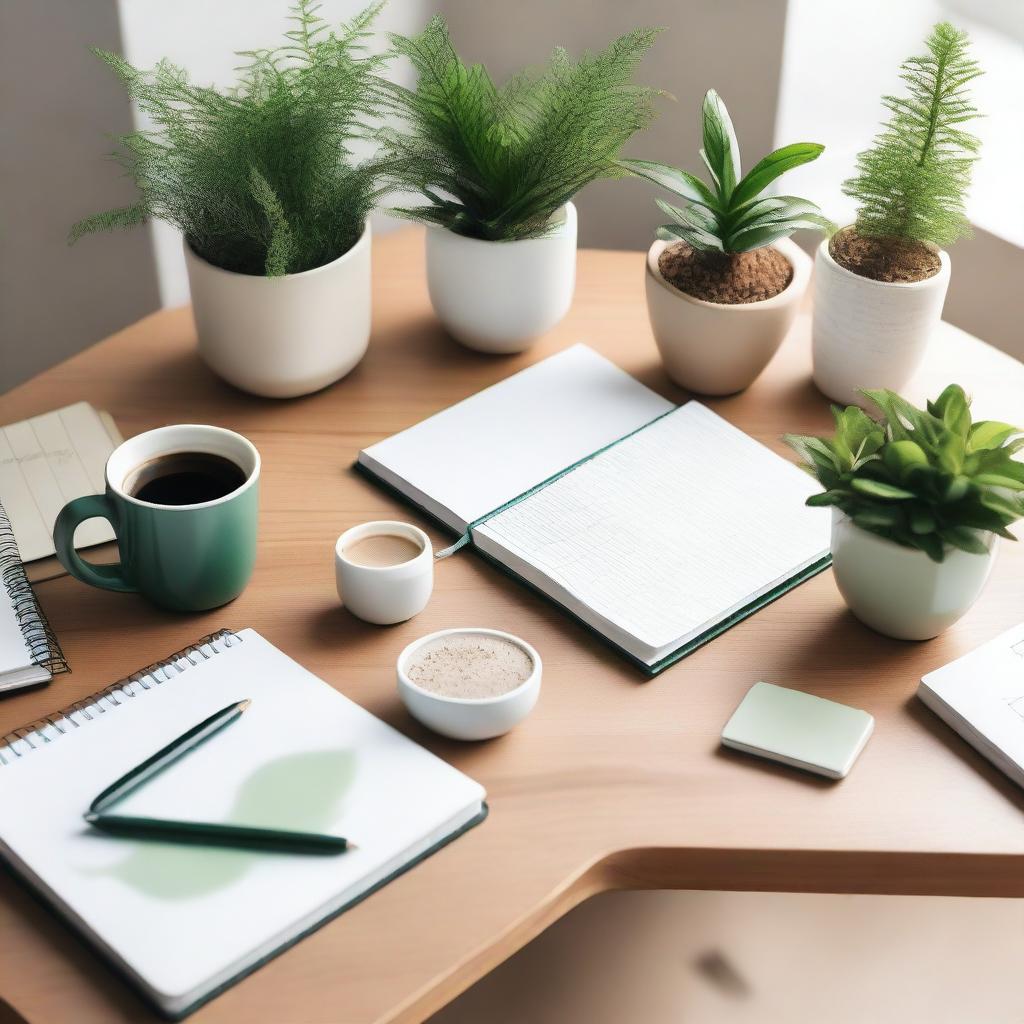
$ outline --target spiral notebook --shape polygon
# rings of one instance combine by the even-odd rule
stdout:
[[[358,467],[427,512],[505,570],[556,602],[647,672],[660,671],[829,565],[829,511],[804,506],[817,486],[810,476],[697,401],[675,406],[585,345],[575,345],[359,453]]]
[[[479,822],[486,812],[482,787],[314,677],[251,629],[215,634],[63,710],[0,740],[0,852],[17,873],[102,952],[166,1017],[178,1018]],[[211,713],[247,697],[253,703],[237,722],[118,804],[118,813],[198,821],[232,822],[343,835],[357,847],[332,857],[271,853],[126,840],[91,831],[81,819],[91,800],[109,783]]]
[[[59,644],[42,611],[26,575],[12,527],[4,508],[0,505],[0,693],[27,686],[48,682],[54,674],[67,671],[67,664]]]

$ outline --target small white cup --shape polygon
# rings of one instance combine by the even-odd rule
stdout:
[[[465,627],[437,631],[421,638],[408,645],[400,654],[397,663],[397,680],[400,697],[411,714],[424,725],[440,734],[454,739],[472,741],[489,739],[506,733],[526,717],[536,704],[541,687],[542,665],[538,652],[523,640],[511,634],[487,628]],[[527,653],[533,664],[532,674],[516,688],[498,696],[476,699],[449,697],[426,690],[410,680],[406,672],[406,667],[410,659],[420,647],[439,638],[455,634],[484,635],[497,637],[517,645]]]
[[[372,521],[348,529],[339,537],[335,547],[335,571],[338,594],[346,608],[356,616],[372,624],[389,625],[405,621],[423,610],[430,598],[433,586],[433,553],[430,539],[422,530],[410,524],[397,521]],[[397,536],[411,540],[420,547],[420,552],[408,561],[388,566],[367,566],[350,561],[345,554],[346,548],[365,538],[378,535]]]

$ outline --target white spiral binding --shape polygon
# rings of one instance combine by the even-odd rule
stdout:
[[[224,629],[208,635],[193,644],[47,716],[0,736],[0,767],[7,765],[56,740],[73,729],[80,728],[100,715],[109,713],[145,691],[168,682],[204,660],[209,660],[243,639],[231,630]]]

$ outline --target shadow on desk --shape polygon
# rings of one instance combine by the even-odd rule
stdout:
[[[0,998],[0,1024],[26,1024],[25,1020],[17,1013],[4,1001]]]

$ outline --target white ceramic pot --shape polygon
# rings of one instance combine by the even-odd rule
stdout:
[[[562,320],[570,308],[575,287],[577,212],[571,201],[553,215],[556,226],[546,237],[513,241],[487,241],[462,236],[440,227],[427,228],[426,253],[428,288],[434,311],[448,332],[465,346],[484,353],[503,354],[523,351]]]
[[[236,273],[217,268],[194,254],[186,241],[184,248],[200,355],[218,375],[242,390],[266,397],[285,398],[312,393],[340,379],[356,366],[367,349],[371,324],[371,233],[368,221],[359,240],[348,252],[332,262],[301,273],[274,278]]]
[[[434,557],[429,537],[416,526],[398,521],[374,521],[354,526],[340,535],[335,546],[335,577],[339,598],[348,610],[362,620],[379,625],[390,625],[408,620],[426,607],[432,593]],[[353,561],[346,555],[346,548],[369,536],[401,536],[419,547],[419,552],[409,560],[391,565],[368,565]]]
[[[541,688],[542,666],[539,654],[531,645],[511,634],[491,629],[470,627],[441,630],[423,637],[407,646],[400,654],[397,663],[397,678],[399,695],[410,713],[423,724],[444,736],[459,740],[474,741],[492,738],[506,733],[526,717],[536,704]],[[533,671],[523,683],[509,692],[492,697],[473,699],[444,696],[420,687],[407,676],[406,667],[412,655],[425,644],[448,635],[467,634],[494,636],[517,645],[525,651],[533,663]]]
[[[690,391],[710,395],[727,395],[743,390],[755,380],[776,352],[792,325],[810,278],[811,259],[790,239],[782,239],[772,244],[793,266],[793,278],[785,290],[770,299],[752,303],[734,304],[713,303],[690,296],[669,283],[661,274],[658,265],[659,256],[672,242],[657,240],[647,254],[645,279],[648,312],[652,330],[667,373],[676,383]]]
[[[842,512],[833,508],[831,543],[834,577],[845,602],[860,621],[882,634],[903,640],[922,640],[934,637],[961,618],[977,600],[988,578],[996,555],[998,538],[993,534],[982,534],[990,548],[986,555],[974,554],[949,548],[942,563],[934,562],[923,552],[908,548],[859,528]]]
[[[932,333],[940,320],[951,271],[949,256],[944,250],[938,251],[941,263],[938,273],[922,281],[907,283],[881,282],[855,274],[839,265],[828,252],[828,240],[823,240],[816,255],[813,318],[813,372],[815,385],[828,397],[845,405],[867,403],[858,388],[886,388],[900,392],[920,365]]]

